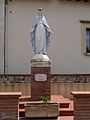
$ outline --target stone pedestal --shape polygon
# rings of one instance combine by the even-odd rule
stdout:
[[[19,98],[21,95],[21,93],[19,92],[1,92],[0,95],[0,120],[19,120]]]
[[[90,120],[90,91],[73,91],[75,92],[70,92],[73,94],[74,100],[74,120]]]
[[[50,100],[51,94],[51,79],[50,81],[51,77],[51,62],[48,57],[47,55],[37,54],[39,55],[36,55],[32,58],[31,63],[31,99],[36,100],[40,100],[41,97],[48,97]]]

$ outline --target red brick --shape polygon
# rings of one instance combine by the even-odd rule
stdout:
[[[83,92],[85,91],[80,92],[82,91],[75,91],[77,92],[72,92],[72,93],[74,97],[74,120],[83,120],[81,119],[86,120],[90,120],[90,92],[89,91],[85,92],[87,91]]]
[[[42,95],[43,96],[46,96],[50,98],[51,94],[51,68],[49,67],[31,67],[31,98],[34,99],[40,99]],[[45,81],[35,81],[35,74],[46,74],[47,76],[47,80]]]
[[[18,110],[19,106],[19,98],[21,95],[21,93],[19,92],[1,92],[0,95],[0,120],[19,120],[19,108]]]

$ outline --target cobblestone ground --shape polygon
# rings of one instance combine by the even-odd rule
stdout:
[[[34,119],[28,118],[22,118],[19,120],[61,120],[59,118],[55,119],[51,118],[35,118],[37,119],[33,118]]]
[[[45,118],[33,119],[29,118],[27,119],[23,118],[25,119],[19,119],[22,120],[74,120],[74,117],[72,116],[65,116],[61,117],[58,117],[58,119],[51,119],[53,118],[49,119],[51,118],[46,118],[44,119]]]
[[[54,119],[50,118],[52,119],[48,118],[44,118],[46,119],[42,118],[36,119],[27,118],[23,118],[19,120],[61,120],[59,119]]]

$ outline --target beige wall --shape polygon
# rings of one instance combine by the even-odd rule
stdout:
[[[72,99],[73,96],[71,95],[71,91],[90,91],[90,83],[52,83],[51,86],[51,94],[54,95],[63,95],[65,97]],[[22,95],[31,95],[31,83],[8,83],[10,84],[6,83],[1,83],[0,86],[0,92],[22,92]]]
[[[55,94],[63,95],[63,96],[71,99],[74,97],[71,95],[71,91],[90,91],[90,83],[52,83],[52,90],[51,90],[53,95],[54,94],[57,95]]]
[[[52,31],[53,31],[53,35],[52,37],[53,39],[48,50],[48,55],[52,61],[52,73],[79,73],[90,73],[90,57],[85,56],[81,51],[81,35],[80,20],[90,20],[90,2],[79,2],[63,0],[12,0],[12,2],[9,1],[11,0],[8,0],[8,6],[7,13],[8,11],[7,20],[7,42],[8,46],[7,51],[7,62],[8,73],[29,73],[30,71],[30,61],[33,55],[30,39],[29,31],[30,31],[33,20],[36,15],[37,11],[35,10],[39,7],[43,7],[44,9],[44,13],[50,26]]]

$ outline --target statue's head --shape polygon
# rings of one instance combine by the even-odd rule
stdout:
[[[43,16],[43,8],[38,8],[38,16]]]

